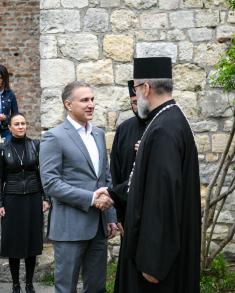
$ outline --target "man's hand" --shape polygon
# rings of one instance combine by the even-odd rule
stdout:
[[[114,238],[116,236],[117,232],[117,225],[114,223],[108,223],[107,226],[107,230],[108,234],[107,238],[110,239]]]
[[[50,205],[48,201],[43,201],[43,212],[46,212],[48,209],[49,211]]]
[[[158,284],[159,282],[156,278],[150,275],[143,272],[142,273],[143,277],[149,282],[154,284]]]
[[[137,152],[139,148],[140,142],[140,140],[138,140],[134,147],[135,151]]]
[[[2,121],[6,120],[6,115],[2,114],[0,114],[0,121]]]
[[[107,188],[103,187],[101,188],[100,188],[94,192],[93,205],[94,206],[99,209],[103,211],[112,206],[114,202],[113,201],[109,196],[109,194],[107,190]]]
[[[5,209],[6,208],[2,207],[0,209],[0,218],[5,216]]]

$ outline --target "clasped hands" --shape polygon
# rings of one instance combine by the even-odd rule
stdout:
[[[2,114],[0,114],[0,121],[5,121],[6,119],[6,115]]]
[[[114,202],[113,201],[110,197],[106,187],[102,187],[100,188],[94,192],[93,202],[93,206],[94,206],[102,211],[106,210],[107,209],[112,206]]]

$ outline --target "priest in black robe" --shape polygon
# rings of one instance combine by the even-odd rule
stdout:
[[[138,100],[138,112],[140,116],[148,119],[148,124],[141,140],[136,157],[134,169],[130,181],[124,232],[124,237],[121,254],[121,262],[117,285],[115,291],[121,293],[200,293],[200,247],[201,223],[200,190],[198,156],[193,134],[185,115],[172,98],[172,78],[171,59],[166,57],[153,58],[134,58],[134,86]]]
[[[135,160],[136,152],[135,146],[141,138],[145,128],[146,124],[145,120],[139,117],[137,107],[137,97],[133,91],[134,81],[129,79],[128,85],[131,107],[133,112],[135,116],[130,118],[126,120],[118,126],[115,135],[112,147],[110,158],[110,165],[113,187],[110,191],[112,194],[112,196],[115,200],[115,209],[116,207],[118,221],[123,225],[125,220],[126,203],[127,199],[127,187],[129,176],[131,172],[133,164]]]

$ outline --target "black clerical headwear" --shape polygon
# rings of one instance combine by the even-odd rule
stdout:
[[[128,82],[129,96],[132,97],[137,95],[133,92],[134,83],[134,80],[129,80]]]
[[[167,78],[172,79],[172,67],[171,58],[167,57],[148,57],[146,58],[134,58],[134,79],[150,79]]]

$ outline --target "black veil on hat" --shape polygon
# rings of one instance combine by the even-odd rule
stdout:
[[[172,65],[171,58],[169,57],[147,57],[145,58],[134,58],[134,79],[152,79],[165,78],[172,79]]]
[[[129,80],[128,82],[129,96],[132,97],[137,95],[133,92],[134,83],[134,80]]]

